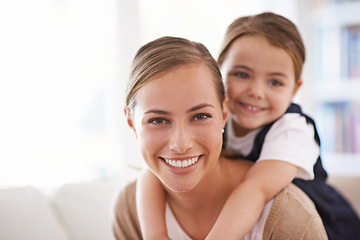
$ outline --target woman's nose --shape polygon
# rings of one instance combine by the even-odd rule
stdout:
[[[180,126],[176,126],[178,127],[175,127],[172,133],[172,135],[170,139],[169,146],[171,150],[181,154],[186,152],[187,151],[192,147],[191,138],[191,132],[186,127]]]
[[[264,87],[261,81],[257,81],[255,80],[248,85],[248,91],[249,96],[251,96],[255,98],[264,98],[265,94],[264,93]]]

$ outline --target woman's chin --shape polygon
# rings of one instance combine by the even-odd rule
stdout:
[[[165,187],[174,192],[188,192],[194,189],[197,185],[199,181],[199,177],[201,174],[202,157],[200,157],[198,161],[194,164],[190,166],[183,168],[174,167],[169,165],[163,161],[161,164],[159,174],[156,175],[161,181]]]
[[[196,180],[189,179],[189,177],[187,177],[183,179],[176,179],[178,180],[171,179],[173,180],[167,179],[161,179],[162,182],[166,188],[173,192],[178,193],[190,192],[194,189],[196,188]]]

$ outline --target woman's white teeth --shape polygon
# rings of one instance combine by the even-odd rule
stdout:
[[[174,167],[180,168],[184,168],[190,166],[194,164],[198,161],[199,157],[195,157],[190,159],[184,160],[171,160],[165,159],[166,163]]]

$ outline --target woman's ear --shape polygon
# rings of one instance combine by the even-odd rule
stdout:
[[[222,104],[222,108],[223,122],[223,126],[224,128],[227,121],[229,113],[228,114],[229,109],[228,111],[228,106],[229,102],[227,98],[225,98]]]
[[[125,115],[128,126],[132,129],[136,137],[137,137],[136,129],[135,128],[132,118],[132,112],[130,108],[126,107],[125,106],[124,111]]]

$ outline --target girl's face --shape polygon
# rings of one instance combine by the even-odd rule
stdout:
[[[176,191],[189,191],[193,189],[203,180],[205,176],[209,176],[216,167],[222,146],[222,131],[227,119],[227,102],[222,103],[224,108],[221,108],[210,72],[204,64],[182,66],[169,71],[150,81],[139,90],[136,96],[136,105],[132,113],[127,108],[125,111],[129,125],[134,131],[137,137],[143,158],[150,169],[169,189]]]
[[[288,53],[283,49],[270,44],[267,39],[261,36],[245,36],[239,38],[233,42],[222,65],[221,69],[225,84],[228,100],[229,98],[229,107],[235,127],[235,135],[242,136],[252,130],[265,125],[277,119],[284,114],[301,84],[300,78],[296,84],[295,79],[293,61]]]

